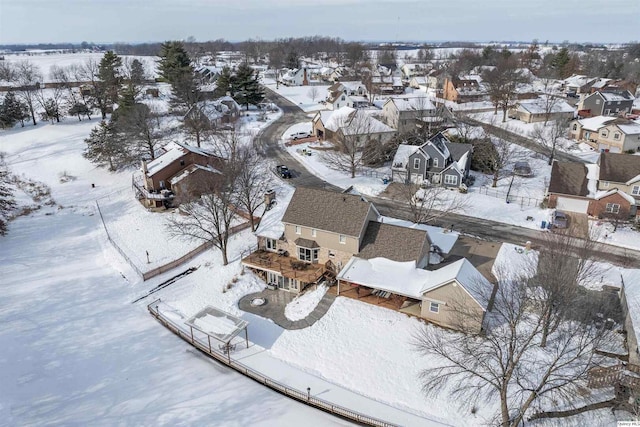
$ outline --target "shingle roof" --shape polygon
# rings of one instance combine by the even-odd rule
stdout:
[[[360,196],[310,188],[298,187],[293,196],[282,219],[284,223],[292,224],[345,235],[359,237],[372,204]]]
[[[426,241],[429,241],[428,234],[425,230],[413,229],[396,225],[387,224],[371,221],[369,223],[362,241],[358,257],[365,259],[370,259],[379,257],[388,259],[399,262],[418,261],[423,254],[422,251]]]
[[[587,170],[585,164],[574,162],[561,162],[555,161],[552,166],[551,177],[549,187],[549,192],[560,194],[580,196],[587,196],[589,193],[588,189]]]
[[[601,153],[600,158],[600,180],[605,181],[624,183],[639,175],[640,175],[640,156],[616,153]]]
[[[318,248],[320,247],[316,241],[309,239],[299,238],[295,240],[295,244],[298,246],[306,248]]]
[[[458,161],[466,154],[472,151],[473,145],[464,143],[444,142],[454,160]]]

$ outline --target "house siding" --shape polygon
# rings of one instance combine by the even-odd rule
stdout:
[[[619,194],[615,193],[599,200],[592,200],[589,204],[588,214],[595,217],[627,219],[631,213],[631,206],[628,200]],[[609,203],[620,205],[620,209],[618,214],[606,213],[606,205]]]
[[[423,296],[423,300],[421,310],[421,317],[439,325],[454,329],[460,329],[461,324],[466,329],[477,334],[481,331],[484,318],[484,311],[478,304],[455,280],[447,284],[427,292]],[[434,313],[430,311],[430,301],[446,303],[440,304],[438,313]],[[461,311],[468,314],[464,316],[459,316]]]
[[[312,228],[301,226],[301,234],[295,234],[295,225],[291,224],[285,224],[285,238],[288,245],[288,250],[291,256],[297,257],[297,248],[295,244],[295,239],[302,238],[316,241],[320,248],[318,262],[323,263],[331,259],[328,255],[329,250],[341,252],[345,254],[349,254],[349,258],[359,252],[359,241],[358,237],[350,236],[346,236],[346,242],[343,244],[339,242],[339,234],[316,229],[316,237],[312,236]],[[321,259],[321,252],[327,255]]]

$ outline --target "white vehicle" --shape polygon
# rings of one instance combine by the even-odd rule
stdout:
[[[307,138],[311,137],[311,133],[309,132],[297,132],[292,134],[291,133],[290,138],[293,140],[295,140]]]

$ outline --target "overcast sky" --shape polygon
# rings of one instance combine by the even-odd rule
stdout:
[[[137,42],[182,39],[192,36],[201,41],[222,38],[233,41],[257,38],[268,40],[282,37],[316,35],[340,37],[346,40],[432,41],[443,40],[461,40],[484,41],[513,40],[529,41],[537,37],[540,41],[623,42],[640,39],[640,1],[634,0],[331,0],[0,0],[0,44],[50,42]]]

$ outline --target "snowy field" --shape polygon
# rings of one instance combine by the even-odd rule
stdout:
[[[12,54],[4,55],[5,61],[12,62],[29,61],[38,67],[43,75],[45,82],[53,81],[49,72],[52,65],[60,67],[66,67],[72,65],[81,65],[89,61],[99,62],[104,55],[104,52],[83,52],[81,53],[61,53],[45,54],[41,53],[29,55],[22,55]],[[143,64],[148,78],[152,79],[158,76],[156,65],[156,61],[160,58],[153,56],[138,56],[122,55],[123,61],[137,59]]]

